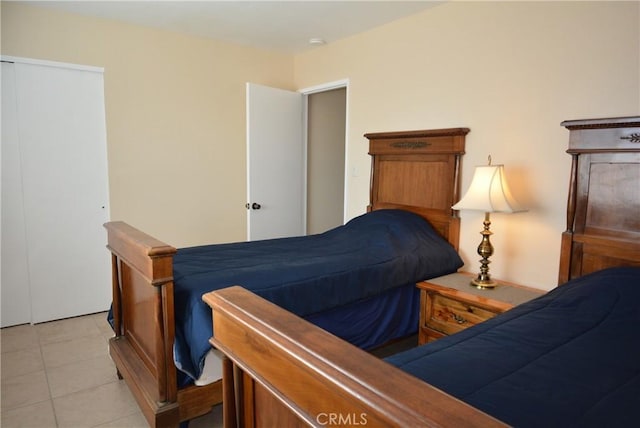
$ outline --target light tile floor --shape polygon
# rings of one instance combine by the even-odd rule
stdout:
[[[91,315],[34,325],[21,325],[0,330],[1,362],[0,425],[4,428],[46,428],[51,427],[78,428],[99,427],[126,428],[149,427],[125,383],[117,378],[115,368],[108,354],[107,340],[113,334],[107,322],[105,312]],[[222,427],[221,406],[217,406],[211,413],[190,422],[189,428]]]

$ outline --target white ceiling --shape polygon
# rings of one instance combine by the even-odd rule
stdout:
[[[362,32],[434,6],[443,2],[434,0],[408,1],[399,0],[371,1],[335,1],[331,0],[317,1],[294,0],[282,1],[209,0],[191,1],[169,1],[157,0],[135,1],[27,1],[30,5],[53,8],[75,13],[165,29],[265,49],[289,53],[298,53],[315,46],[309,44],[309,38],[322,38],[328,43]]]

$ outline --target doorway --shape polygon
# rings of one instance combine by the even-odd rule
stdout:
[[[344,220],[345,192],[345,166],[346,148],[345,144],[346,124],[346,87],[319,92],[307,95],[307,234],[314,234],[323,232],[343,224]]]

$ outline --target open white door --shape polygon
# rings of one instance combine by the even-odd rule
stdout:
[[[247,208],[248,240],[256,240],[305,235],[305,193],[306,185],[305,174],[306,168],[303,127],[303,95],[296,92],[247,83]]]

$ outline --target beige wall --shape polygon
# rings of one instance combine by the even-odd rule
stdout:
[[[297,56],[295,60],[296,87],[305,87],[346,78],[350,80],[349,93],[348,169],[358,174],[348,178],[348,215],[353,216],[364,212],[368,200],[369,160],[364,132],[456,127],[470,127],[462,173],[462,192],[468,187],[475,165],[484,164],[490,153],[495,163],[504,163],[514,193],[529,209],[528,213],[509,215],[495,213],[492,217],[493,242],[496,249],[490,268],[495,277],[549,289],[556,284],[561,233],[564,229],[570,158],[566,153],[568,132],[559,125],[565,119],[640,115],[640,69],[639,2],[454,2],[444,4],[402,20]],[[482,213],[462,211],[461,254],[467,263],[464,269],[476,272],[479,266],[476,251],[482,228]]]
[[[370,163],[363,133],[369,132],[465,126],[471,128],[463,165],[463,191],[468,187],[474,165],[485,163],[488,153],[496,163],[504,163],[513,191],[531,211],[523,214],[492,216],[496,251],[491,268],[496,277],[550,289],[556,282],[560,236],[565,227],[565,209],[570,159],[566,153],[567,131],[558,124],[566,119],[640,114],[640,47],[638,2],[449,2],[375,30],[318,48],[294,58],[172,33],[87,18],[2,1],[2,54],[105,67],[105,82],[112,218],[125,220],[177,246],[245,239],[245,174],[244,85],[246,81],[293,89],[349,78],[347,214],[351,217],[364,212],[367,203]],[[469,269],[476,272],[482,213],[462,212],[461,251]]]
[[[291,89],[293,78],[293,61],[291,57],[174,33],[90,18],[2,1],[2,54],[104,67],[110,185],[111,218],[123,220],[174,245],[181,246],[246,239],[245,86],[246,81]]]

